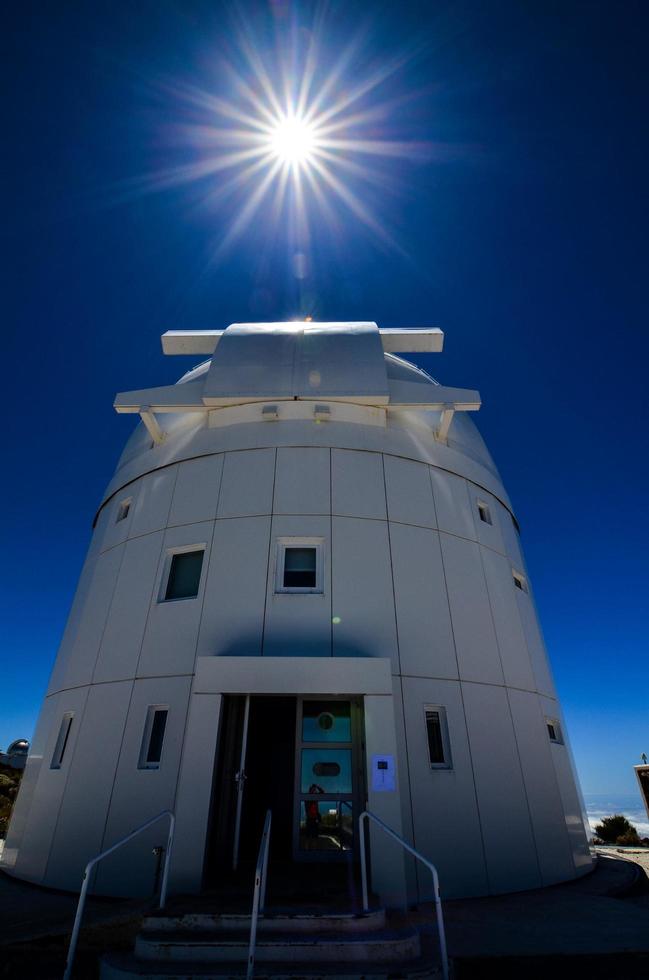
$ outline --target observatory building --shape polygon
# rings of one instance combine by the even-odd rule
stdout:
[[[270,885],[274,867],[357,861],[359,813],[366,807],[437,865],[443,897],[475,896],[533,888],[575,878],[592,868],[582,806],[523,557],[517,523],[497,470],[468,413],[481,407],[478,392],[443,386],[398,354],[441,351],[443,334],[437,329],[380,329],[373,322],[234,324],[222,331],[170,332],[162,337],[164,353],[208,358],[173,385],[120,393],[114,408],[140,417],[99,507],[91,543],[34,738],[0,866],[21,879],[60,889],[79,889],[85,862],[165,808],[177,816],[169,886],[175,892],[198,892],[256,854],[266,810],[272,810]],[[152,891],[160,829],[155,826],[100,864],[93,891],[108,895],[147,894]],[[371,884],[388,906],[431,897],[425,869],[421,879],[397,844],[370,836]]]

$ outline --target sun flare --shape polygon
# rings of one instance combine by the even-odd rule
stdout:
[[[385,245],[402,252],[378,212],[387,196],[394,195],[401,175],[390,162],[400,157],[416,163],[431,158],[430,142],[405,138],[401,108],[418,95],[396,84],[395,78],[409,58],[407,51],[368,65],[364,74],[350,69],[363,61],[359,38],[350,40],[333,56],[322,25],[312,33],[309,44],[294,51],[290,45],[273,53],[263,49],[248,28],[236,32],[235,55],[219,63],[218,83],[200,87],[175,80],[160,84],[177,101],[178,119],[169,128],[181,162],[150,173],[133,182],[132,188],[147,192],[165,190],[183,185],[197,185],[192,198],[213,213],[229,212],[227,224],[220,222],[215,256],[220,255],[253,225],[271,238],[283,225],[295,243],[296,253],[303,253],[316,226],[340,237],[345,221],[352,217]]]
[[[281,117],[270,133],[269,144],[270,148],[276,157],[283,162],[297,166],[310,163],[312,160],[317,141],[314,129],[306,120],[296,115]]]

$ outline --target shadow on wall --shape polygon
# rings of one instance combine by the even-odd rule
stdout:
[[[278,634],[274,632],[272,640],[272,651],[267,648],[260,654],[258,635],[242,636],[228,646],[220,650],[213,656],[234,657],[283,656],[288,657],[342,657],[370,659],[374,656],[367,649],[348,643],[336,641],[336,651],[333,655],[331,642],[325,647],[320,636],[316,639],[306,631],[302,634],[293,632],[284,634]]]

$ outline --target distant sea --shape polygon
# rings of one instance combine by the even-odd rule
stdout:
[[[640,837],[649,837],[649,820],[639,793],[623,795],[584,794],[584,799],[591,828],[594,834],[595,824],[599,823],[603,817],[619,814],[624,815],[636,828]]]

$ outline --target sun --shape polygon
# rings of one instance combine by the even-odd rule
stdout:
[[[352,217],[389,249],[403,251],[374,209],[396,190],[400,177],[389,161],[399,157],[411,164],[430,161],[434,145],[427,140],[406,139],[397,109],[418,95],[392,79],[411,57],[407,49],[368,65],[360,76],[355,66],[366,60],[361,44],[364,34],[353,37],[335,53],[325,29],[325,20],[318,20],[305,47],[295,47],[294,35],[303,39],[303,31],[280,33],[275,53],[263,46],[247,23],[235,24],[232,55],[219,61],[218,85],[205,88],[176,80],[163,81],[163,89],[176,100],[179,116],[170,126],[175,146],[182,152],[181,162],[146,175],[136,183],[137,191],[148,192],[194,183],[204,188],[194,197],[209,210],[228,209],[228,222],[219,221],[215,258],[222,256],[231,244],[252,226],[258,229],[265,218],[264,228],[272,237],[282,222],[295,242],[307,243],[315,226],[337,236]]]
[[[269,134],[269,148],[277,159],[284,163],[295,166],[306,165],[312,162],[317,143],[315,128],[299,115],[291,114],[279,118]]]

